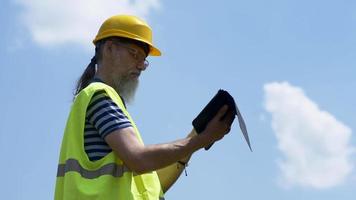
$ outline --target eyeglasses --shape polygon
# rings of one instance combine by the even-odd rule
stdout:
[[[126,48],[132,57],[133,57],[140,65],[141,63],[145,70],[149,65],[149,63],[146,59],[146,55],[142,53],[138,50],[131,47],[125,44],[121,43],[116,43],[121,47]]]

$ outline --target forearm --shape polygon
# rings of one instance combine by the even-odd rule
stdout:
[[[187,138],[169,143],[163,144],[150,145],[143,148],[140,154],[142,166],[142,171],[145,172],[166,168],[168,166],[175,165],[175,167],[169,167],[169,169],[175,169],[173,170],[168,170],[172,172],[165,175],[171,177],[168,179],[177,179],[180,174],[182,170],[178,170],[176,165],[177,161],[187,162],[192,154],[194,152],[203,147],[202,142],[197,138],[190,134]],[[167,169],[164,171],[168,172]]]
[[[194,137],[190,135],[186,138],[172,142],[164,144],[160,144],[144,146],[137,138],[135,134],[134,129],[130,128],[125,128],[116,133],[112,133],[105,138],[109,145],[117,155],[125,164],[129,168],[139,174],[156,170],[163,168],[172,164],[179,160],[183,160],[189,157],[192,153],[208,144],[208,137],[201,135]]]

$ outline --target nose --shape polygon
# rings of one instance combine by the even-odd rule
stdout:
[[[142,60],[144,61],[139,61],[137,64],[137,68],[142,71],[146,70],[146,69],[148,66],[148,61],[146,60]]]

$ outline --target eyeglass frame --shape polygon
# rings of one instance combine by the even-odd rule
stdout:
[[[118,41],[111,41],[116,44],[117,44],[121,47],[126,48],[132,57],[139,63],[143,63],[144,70],[145,69],[149,66],[149,62],[146,58],[148,57],[140,53],[138,49],[133,48],[126,44]],[[140,55],[138,54],[143,55],[139,57],[141,57],[141,60],[138,56]]]

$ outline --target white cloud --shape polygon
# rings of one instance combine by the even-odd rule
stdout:
[[[301,88],[295,87],[286,82],[280,83],[279,82],[265,84],[264,88],[266,100],[265,105],[265,109],[272,114],[272,127],[275,133],[278,143],[278,147],[284,157],[278,161],[281,172],[281,178],[283,185],[287,187],[296,186],[310,187],[320,189],[332,187],[337,185],[343,183],[351,172],[353,167],[350,161],[350,157],[353,150],[349,145],[352,130],[329,113],[319,109],[317,104],[312,101],[306,96]]]
[[[132,14],[140,17],[146,19],[149,13],[152,9],[156,9],[160,7],[159,0],[138,0],[134,1],[130,0],[49,0],[13,0],[24,8],[22,10],[21,18],[31,34],[34,41],[44,46],[51,46],[69,43],[76,43],[90,48],[91,43],[97,32],[102,22],[107,18],[113,15],[120,14]]]

